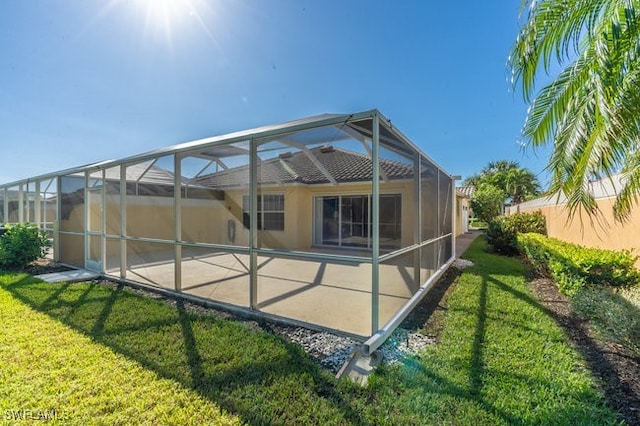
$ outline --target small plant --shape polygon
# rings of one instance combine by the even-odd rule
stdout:
[[[546,236],[546,221],[544,215],[539,211],[531,213],[519,213],[509,216],[503,216],[495,218],[489,223],[486,235],[487,242],[495,252],[508,255],[512,255],[518,252],[517,233],[538,233]]]
[[[50,243],[45,232],[40,230],[36,225],[29,223],[14,225],[5,225],[6,231],[0,238],[0,267],[11,268],[23,268],[33,261],[43,257],[47,254]]]
[[[608,341],[617,343],[632,351],[635,356],[640,357],[640,308],[629,301],[618,292],[608,288],[591,286],[580,289],[571,300],[572,310],[582,318],[590,321],[591,325],[601,337]]]

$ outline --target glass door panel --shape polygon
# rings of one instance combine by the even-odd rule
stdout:
[[[370,222],[369,219],[370,215],[369,208],[369,196],[343,196],[341,199],[341,245],[351,247],[369,247]]]
[[[339,197],[322,197],[322,206],[321,204],[322,212],[322,227],[321,244],[330,245],[339,245],[340,241],[340,231],[339,214]]]

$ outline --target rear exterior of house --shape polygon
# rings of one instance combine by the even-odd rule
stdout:
[[[47,231],[53,242],[53,257],[62,263],[98,272],[110,278],[148,285],[233,308],[371,339],[371,350],[393,330],[453,259],[454,247],[455,196],[453,180],[376,110],[353,114],[329,114],[187,143],[117,160],[61,171],[0,186],[0,223],[34,222]]]

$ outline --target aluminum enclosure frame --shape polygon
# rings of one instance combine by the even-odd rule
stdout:
[[[454,177],[439,166],[396,128],[376,109],[352,114],[328,114],[184,143],[120,159],[89,164],[0,185],[1,212],[3,221],[9,223],[25,223],[32,217],[37,225],[52,234],[54,259],[58,261],[64,248],[60,241],[65,236],[83,240],[84,265],[76,265],[90,268],[106,277],[127,282],[135,281],[128,276],[129,260],[127,253],[129,243],[165,246],[173,248],[173,289],[163,288],[168,292],[198,299],[198,296],[183,293],[183,277],[182,253],[184,248],[204,249],[249,256],[249,299],[246,307],[233,307],[241,310],[246,309],[253,315],[278,318],[276,314],[263,312],[258,304],[258,256],[314,261],[330,261],[370,265],[371,271],[370,333],[359,337],[365,341],[364,352],[371,353],[377,349],[424,296],[453,260],[455,251],[455,192]],[[258,190],[260,186],[258,171],[261,163],[258,150],[262,141],[328,126],[344,126],[348,123],[371,119],[370,147],[365,143],[372,165],[370,208],[371,246],[370,257],[356,254],[332,254],[289,249],[260,247],[258,236]],[[249,242],[247,246],[184,241],[182,233],[182,187],[184,183],[182,168],[182,157],[193,152],[238,144],[248,143],[249,175]],[[127,167],[150,162],[149,170],[159,158],[167,158],[173,161],[173,219],[171,239],[129,235],[127,228]],[[412,243],[392,251],[380,252],[380,209],[381,181],[389,180],[381,166],[381,147],[392,152],[394,147],[382,139],[390,137],[404,148],[399,155],[412,158],[414,173],[412,187],[415,200],[412,214],[415,218]],[[414,279],[420,286],[408,301],[384,323],[380,325],[381,264],[413,254]],[[69,177],[78,178],[84,182],[82,230],[60,229],[60,221],[63,216],[64,179]],[[107,231],[106,207],[107,203],[107,170],[119,168],[119,228],[117,234]],[[450,193],[438,197],[437,206],[428,206],[423,198],[424,189],[420,178],[424,163],[436,168],[438,192],[447,182]],[[435,207],[438,215],[447,208],[446,215],[450,216],[449,229],[425,240],[420,228],[424,211]],[[437,270],[422,282],[420,273],[422,252],[436,246],[443,244],[445,258],[438,261]],[[107,243],[113,243],[119,247],[119,266],[117,275],[107,272]],[[88,229],[94,214],[89,199],[95,195],[100,200],[99,229]],[[54,199],[56,216],[52,227],[47,225],[46,215]],[[10,201],[17,204],[17,221],[10,218]],[[319,328],[354,335],[338,328],[309,324],[315,329]],[[92,263],[87,262],[92,251],[99,253]],[[55,181],[55,197],[48,188]],[[283,320],[304,323],[298,319],[282,317]],[[329,175],[330,186],[335,184]],[[43,189],[43,182],[50,183]],[[202,302],[211,302],[206,297]]]

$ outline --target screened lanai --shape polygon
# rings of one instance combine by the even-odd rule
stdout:
[[[393,330],[453,259],[454,245],[453,223],[455,194],[452,177],[424,154],[376,110],[353,114],[327,114],[241,132],[189,142],[138,155],[48,174],[0,186],[0,223],[34,222],[47,231],[53,243],[53,258],[59,262],[103,274],[107,278],[126,281],[177,293],[226,307],[324,329],[336,330],[368,340],[371,351]]]

